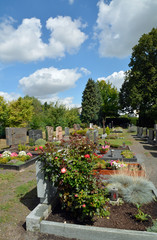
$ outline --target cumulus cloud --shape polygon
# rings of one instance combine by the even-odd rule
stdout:
[[[13,93],[1,92],[0,91],[0,96],[3,96],[5,100],[5,101],[9,102],[17,99],[20,97],[20,94]]]
[[[69,4],[71,4],[71,6],[74,2],[74,0],[69,0]]]
[[[56,68],[52,67],[48,68],[45,68],[38,70],[32,74],[27,77],[20,79],[19,84],[25,94],[27,94],[31,96],[35,96],[37,97],[42,96],[46,96],[50,94],[56,94],[63,91],[68,89],[74,87],[76,82],[81,76],[81,74],[77,72],[77,69],[62,69],[60,70]]]
[[[156,27],[157,19],[157,0],[141,0],[143,1],[135,0],[113,0],[108,4],[103,1],[105,0],[99,0],[98,5],[99,11],[95,30],[95,34],[99,40],[99,53],[101,57],[125,57],[129,55],[132,51],[132,47],[138,43],[138,41],[142,34],[150,32],[153,27]]]
[[[84,73],[86,75],[90,75],[91,73],[89,70],[83,67],[79,69],[81,70],[80,71]]]
[[[124,71],[118,71],[120,72],[115,72],[112,74],[106,77],[102,77],[98,78],[98,81],[105,80],[107,83],[109,80],[110,84],[111,82],[113,87],[114,85],[117,89],[119,91],[124,81],[125,74]]]
[[[53,58],[59,58],[64,56],[66,52],[70,53],[74,53],[79,50],[82,43],[87,39],[87,35],[79,29],[84,28],[84,26],[79,19],[72,21],[71,17],[65,16],[59,16],[55,18],[49,18],[46,23],[46,27],[50,32],[50,36],[48,40],[48,43],[44,43],[42,39],[42,27],[40,19],[34,18],[27,19],[23,19],[22,23],[16,28],[13,27],[14,19],[10,18],[0,23],[0,61],[8,62],[15,61],[21,61],[26,62],[45,59],[46,57]]]

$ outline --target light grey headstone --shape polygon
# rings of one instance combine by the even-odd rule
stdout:
[[[69,127],[65,127],[65,136],[69,136]]]
[[[11,127],[13,128],[8,127],[6,129],[5,127],[6,138],[6,142],[8,146],[21,144],[25,144],[27,141],[27,129],[25,128],[19,128]]]
[[[53,127],[51,126],[46,126],[48,137],[48,141],[52,141],[53,139]]]

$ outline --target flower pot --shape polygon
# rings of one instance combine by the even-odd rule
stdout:
[[[101,154],[105,154],[110,150],[99,150]]]

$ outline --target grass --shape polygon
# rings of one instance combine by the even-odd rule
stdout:
[[[22,197],[32,189],[36,184],[36,180],[32,180],[28,182],[17,187],[16,187],[15,191],[16,197],[21,198]]]
[[[15,177],[15,173],[11,173],[7,172],[9,173],[3,173],[5,174],[0,173],[0,180],[6,180],[10,181],[11,180]]]

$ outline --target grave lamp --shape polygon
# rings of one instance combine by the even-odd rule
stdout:
[[[110,199],[112,200],[110,201],[117,201],[118,199],[118,189],[116,188],[112,188],[110,191],[111,195]]]
[[[115,156],[114,155],[114,151],[115,150],[111,149],[111,157]]]

